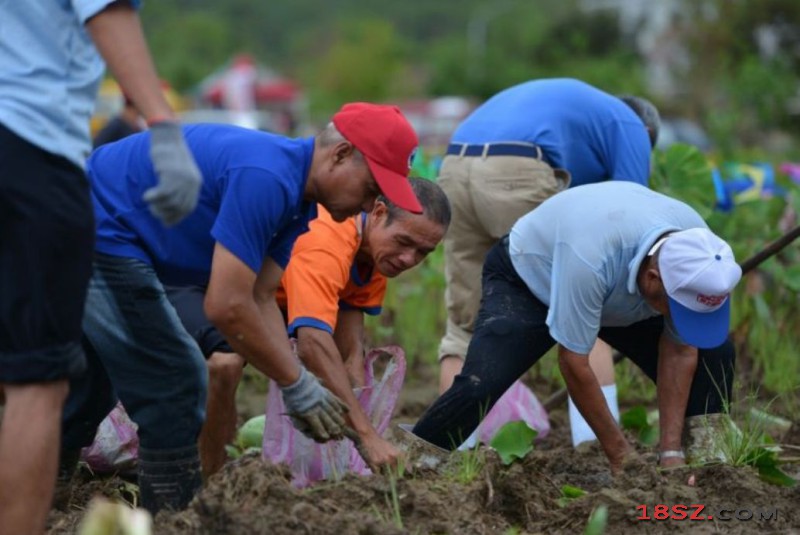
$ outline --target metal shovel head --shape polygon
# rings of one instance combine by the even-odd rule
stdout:
[[[399,423],[398,427],[411,437],[415,442],[419,443],[432,450],[432,453],[436,453],[442,455],[446,455],[452,453],[448,450],[440,447],[424,439],[413,433],[413,429],[414,425],[407,423]]]

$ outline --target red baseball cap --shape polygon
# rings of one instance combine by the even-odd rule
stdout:
[[[408,178],[412,160],[418,145],[418,138],[412,127],[397,107],[358,102],[346,104],[331,118],[338,131],[364,155],[370,170],[382,192],[391,202],[410,212],[420,214],[423,210],[409,183]]]

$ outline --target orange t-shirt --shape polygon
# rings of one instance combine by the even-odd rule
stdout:
[[[296,240],[276,298],[286,315],[289,333],[293,335],[298,327],[309,326],[334,333],[339,309],[358,309],[369,315],[379,315],[386,290],[386,278],[369,266],[361,265],[354,260],[360,245],[366,213],[352,217],[338,224],[322,206],[318,204],[318,217],[309,223],[309,230]]]

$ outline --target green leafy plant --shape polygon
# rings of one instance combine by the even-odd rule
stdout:
[[[601,505],[592,511],[584,531],[584,535],[602,535],[605,531],[608,520],[608,509],[606,505]]]
[[[643,445],[652,446],[658,442],[659,436],[659,430],[657,426],[658,415],[657,411],[648,412],[643,406],[638,405],[620,414],[620,423],[622,428],[637,433],[638,439]]]
[[[574,500],[582,497],[586,495],[586,491],[581,488],[566,484],[561,486],[561,496],[557,501],[559,507],[565,507],[569,503]]]
[[[468,484],[476,479],[486,465],[486,450],[479,445],[473,448],[455,452],[449,465],[448,471],[455,480],[462,484]]]
[[[537,431],[533,429],[524,421],[513,421],[502,426],[496,433],[491,440],[490,445],[498,454],[504,464],[509,465],[517,459],[523,459],[534,447],[533,442],[537,435]]]
[[[246,454],[261,451],[265,426],[265,415],[262,414],[251,418],[241,426],[237,432],[234,443],[226,446],[226,452],[230,458],[238,458]]]
[[[726,425],[712,431],[715,437],[716,446],[722,455],[724,462],[733,466],[750,466],[757,469],[760,477],[765,481],[779,486],[793,486],[797,482],[781,470],[778,455],[780,450],[766,430],[771,429],[786,430],[786,420],[767,413],[769,403],[765,409],[756,409],[757,393],[752,391],[732,412],[730,407],[726,407],[726,412],[742,413],[738,424],[731,418],[725,418]]]

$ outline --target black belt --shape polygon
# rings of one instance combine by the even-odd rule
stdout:
[[[511,156],[528,157],[538,159],[543,159],[543,154],[541,148],[535,144],[525,143],[497,143],[475,144],[452,143],[448,145],[446,154],[450,155],[471,156]]]

